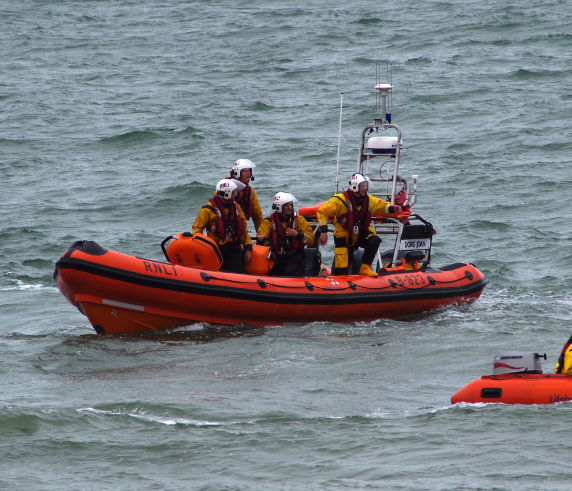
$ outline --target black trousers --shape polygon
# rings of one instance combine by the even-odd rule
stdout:
[[[275,263],[270,273],[270,276],[293,276],[300,277],[305,276],[305,263],[303,251],[300,251],[292,254],[288,254],[276,255]]]
[[[223,263],[220,269],[222,272],[245,273],[245,264],[243,252],[239,242],[228,242],[222,245],[219,244],[219,249],[223,258]]]
[[[364,254],[363,252],[361,263],[371,266],[382,241],[380,237],[373,233],[359,237],[357,242],[353,246],[349,247],[348,246],[346,237],[334,238],[334,244],[336,248],[340,248],[344,247],[348,249],[348,267],[344,268],[334,268],[333,275],[347,275],[353,260],[354,251],[360,247],[364,249]]]

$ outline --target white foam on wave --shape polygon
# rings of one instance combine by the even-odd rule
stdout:
[[[184,418],[171,418],[148,414],[144,412],[130,412],[118,410],[118,411],[101,410],[89,407],[87,408],[81,408],[76,411],[81,412],[89,412],[97,414],[115,416],[126,416],[145,421],[167,425],[171,426],[176,425],[184,425],[200,427],[209,426],[223,426],[225,423],[195,420]]]
[[[455,405],[451,405],[435,408],[426,407],[413,410],[406,410],[402,412],[388,411],[383,411],[379,408],[370,413],[366,413],[365,417],[371,418],[388,419],[394,419],[414,417],[430,414],[434,414],[453,409],[458,406],[465,407],[483,407],[487,405],[487,403],[475,403],[473,404],[459,403]]]
[[[492,405],[504,405],[504,403],[500,402],[480,402],[472,403],[464,402],[460,402],[448,407],[449,409],[454,408],[481,408],[486,407]]]
[[[0,291],[5,291],[28,290],[36,290],[43,289],[51,291],[59,291],[57,287],[47,286],[41,283],[33,284],[26,283],[21,280],[16,280],[16,285],[0,288]]]

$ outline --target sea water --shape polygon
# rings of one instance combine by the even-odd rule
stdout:
[[[572,475],[567,459],[572,408],[569,403],[547,406],[451,405],[450,396],[472,379],[491,372],[494,353],[509,350],[548,353],[543,369],[550,372],[572,330],[570,234],[572,12],[568,1],[536,1],[315,2],[138,1],[27,1],[2,3],[0,77],[0,388],[0,488],[14,490],[429,490],[568,490]],[[340,102],[343,95],[339,180],[341,190],[355,169],[360,131],[375,118],[376,63],[386,83],[388,63],[394,88],[389,109],[403,133],[402,177],[418,174],[418,203],[413,209],[434,225],[433,266],[472,261],[491,281],[478,302],[400,321],[317,323],[296,327],[241,328],[196,324],[172,332],[99,337],[82,314],[62,297],[51,275],[58,257],[76,240],[95,240],[105,248],[161,261],[160,243],[166,236],[190,229],[196,215],[237,158],[250,158],[256,165],[253,184],[266,215],[276,191],[292,192],[303,207],[329,198],[335,190]],[[331,244],[323,256],[332,261]]]

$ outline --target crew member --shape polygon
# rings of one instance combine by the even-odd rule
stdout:
[[[247,159],[240,159],[233,163],[230,173],[230,178],[233,178],[241,182],[245,185],[244,189],[238,191],[236,201],[242,209],[247,221],[252,219],[254,225],[254,229],[258,230],[263,220],[263,214],[258,199],[254,190],[250,185],[250,180],[254,181],[253,170],[256,166],[253,162]]]
[[[317,218],[320,225],[320,242],[322,246],[327,244],[328,219],[333,215],[335,216],[334,245],[335,261],[333,275],[346,275],[353,260],[353,252],[359,247],[364,248],[359,274],[374,277],[378,276],[377,272],[372,271],[371,266],[381,241],[370,224],[371,214],[376,213],[383,215],[390,213],[402,214],[401,206],[394,206],[389,203],[368,194],[368,181],[364,175],[357,173],[351,176],[348,190],[335,195],[317,210]]]
[[[274,276],[304,276],[305,272],[304,246],[313,246],[315,239],[311,227],[303,217],[298,215],[294,210],[294,204],[298,202],[292,194],[279,191],[274,198],[272,208],[274,212],[264,219],[258,230],[257,240],[260,244],[268,241],[276,259],[270,274]]]
[[[244,264],[250,262],[252,255],[252,242],[247,230],[246,220],[243,212],[240,207],[235,201],[239,186],[237,182],[231,179],[223,179],[217,183],[214,197],[200,210],[192,228],[192,234],[202,233],[206,227],[208,236],[217,242],[223,259],[221,271],[240,273],[245,273]],[[244,255],[242,250],[244,246]]]
[[[568,375],[572,374],[572,337],[570,337],[564,346],[562,350],[558,361],[554,368],[554,373],[560,373]]]

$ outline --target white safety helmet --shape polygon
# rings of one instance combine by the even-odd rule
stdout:
[[[217,183],[216,188],[216,192],[219,197],[229,200],[232,199],[232,195],[235,190],[239,190],[235,180],[231,179],[223,179]]]
[[[240,179],[241,171],[245,169],[251,169],[251,180],[254,181],[253,173],[253,169],[257,167],[253,162],[248,159],[238,159],[233,165],[230,172],[231,176],[236,179]]]
[[[276,210],[280,213],[282,213],[283,205],[290,203],[294,205],[298,202],[296,198],[290,193],[280,192],[275,195],[272,206],[272,210]]]
[[[356,173],[351,176],[351,177],[349,181],[350,190],[355,193],[359,192],[359,186],[362,182],[366,182],[368,185],[368,189],[373,189],[373,185],[369,178],[360,173]]]

